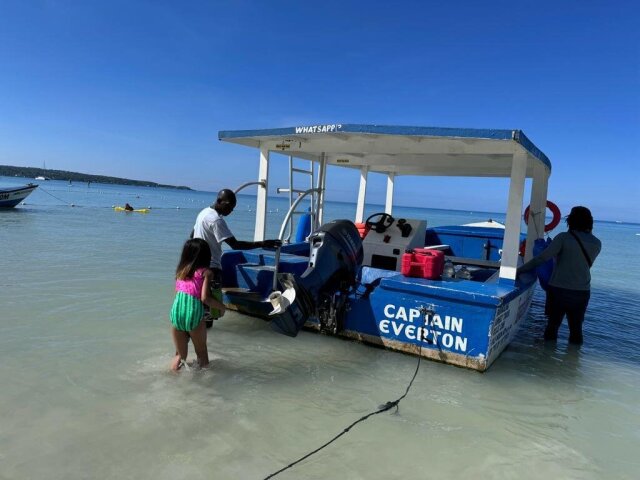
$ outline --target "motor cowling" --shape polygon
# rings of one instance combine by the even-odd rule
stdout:
[[[279,309],[272,322],[272,328],[280,333],[295,337],[308,318],[319,318],[321,329],[328,329],[335,332],[339,326],[337,316],[343,314],[346,298],[346,293],[355,285],[357,273],[363,259],[362,243],[356,226],[350,220],[335,220],[322,226],[309,237],[310,247],[309,265],[298,280],[289,274],[278,275],[280,284],[284,289],[295,289],[295,298],[290,304]]]

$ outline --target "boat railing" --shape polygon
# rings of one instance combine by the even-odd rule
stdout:
[[[248,187],[253,185],[257,185],[263,188],[265,188],[266,184],[266,180],[261,180],[259,181],[252,181],[241,184],[240,186],[235,189],[234,193],[237,194],[242,190]]]
[[[314,194],[320,194],[322,188],[311,188],[299,194],[297,199],[293,202],[286,215],[285,216],[278,235],[279,240],[284,240],[285,231],[290,220],[297,207],[300,203],[307,195]]]

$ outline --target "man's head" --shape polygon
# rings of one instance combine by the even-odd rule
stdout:
[[[234,209],[237,202],[235,193],[229,189],[223,189],[219,191],[216,201],[212,207],[222,216],[226,216],[230,214]]]

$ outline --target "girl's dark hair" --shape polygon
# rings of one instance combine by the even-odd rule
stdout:
[[[567,224],[570,230],[582,231],[590,233],[593,228],[593,218],[591,213],[589,209],[583,206],[577,206],[572,208],[570,213],[566,219]]]
[[[194,238],[186,241],[183,248],[180,260],[176,269],[176,279],[181,280],[193,277],[196,271],[201,268],[208,268],[211,260],[211,253],[210,248],[206,241],[200,238]]]

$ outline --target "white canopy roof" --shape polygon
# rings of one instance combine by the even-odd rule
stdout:
[[[509,177],[512,172],[512,163],[515,153],[525,153],[527,159],[526,176],[532,178],[535,164],[542,164],[549,175],[552,163],[520,130],[463,129],[455,128],[388,126],[344,124],[325,124],[273,129],[226,131],[218,132],[220,140],[257,148],[262,148],[303,159],[319,161],[324,157],[328,165],[356,168],[367,166],[370,172],[391,173],[398,175],[427,175],[493,177]]]

